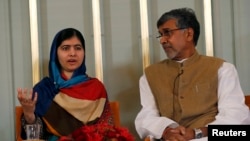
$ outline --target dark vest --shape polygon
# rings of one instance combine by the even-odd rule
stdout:
[[[158,63],[152,65],[146,68],[145,72],[147,80],[154,96],[161,116],[167,117],[186,127],[194,128],[203,127],[208,123],[214,120],[215,116],[218,112],[217,104],[218,100],[217,96],[218,84],[218,70],[224,62],[222,59],[200,55],[196,51],[195,54],[182,63],[177,62],[169,59],[164,60]]]

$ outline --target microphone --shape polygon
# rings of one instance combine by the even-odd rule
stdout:
[[[176,89],[176,82],[179,77],[184,73],[184,71],[182,67],[182,63],[181,65],[181,69],[179,71],[178,75],[175,77],[174,82],[173,89],[173,93],[174,95],[178,95],[178,92],[174,89]],[[179,85],[179,82],[178,83]]]

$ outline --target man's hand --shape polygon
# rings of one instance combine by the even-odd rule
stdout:
[[[175,128],[167,128],[165,129],[163,134],[162,136],[165,141],[186,141],[190,140],[194,138],[194,133],[193,129],[182,127],[184,126],[179,126]]]

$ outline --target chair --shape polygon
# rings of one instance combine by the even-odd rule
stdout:
[[[150,137],[147,137],[143,140],[146,141],[151,141]]]
[[[20,121],[21,117],[21,116],[23,112],[23,110],[21,106],[17,106],[15,107],[16,119],[16,124],[15,122],[16,126],[16,138],[15,136],[16,140],[17,141],[22,141],[20,134],[21,136],[21,119]]]
[[[120,126],[120,111],[119,102],[117,101],[110,101],[112,102],[108,102],[110,103],[110,107],[113,115],[114,123],[115,126]]]
[[[250,95],[245,95],[245,103],[249,108],[250,110]],[[150,137],[147,137],[143,140],[146,141],[151,141]]]
[[[245,101],[246,105],[250,108],[250,95],[245,95]]]
[[[21,116],[23,112],[23,110],[21,106],[17,106],[15,107],[16,119],[16,141],[22,141],[22,139],[20,135],[21,135]],[[120,113],[119,109],[120,111],[119,102],[117,101],[111,101],[110,103],[110,107],[113,115],[114,123],[115,126],[120,126]]]

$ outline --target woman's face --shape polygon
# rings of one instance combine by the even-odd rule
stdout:
[[[76,69],[80,67],[83,62],[84,57],[85,53],[82,45],[79,39],[75,36],[72,36],[74,37],[64,40],[58,48],[57,50],[57,54],[59,62],[61,66],[61,71],[70,79],[73,73]]]

